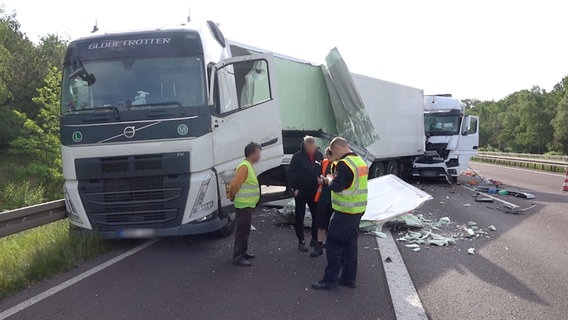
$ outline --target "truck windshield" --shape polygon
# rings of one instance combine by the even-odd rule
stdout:
[[[459,134],[460,120],[460,116],[456,115],[443,115],[429,114],[425,114],[424,120],[425,122],[425,130],[426,134],[431,136],[450,135],[455,135]]]
[[[200,57],[187,56],[185,57],[129,58],[88,61],[82,63],[81,70],[72,70],[71,65],[65,68],[63,78],[62,103],[62,114],[86,113],[98,111],[115,112],[123,113],[134,109],[171,107],[177,109],[184,107],[197,107],[206,104],[206,95],[204,69],[203,61]]]

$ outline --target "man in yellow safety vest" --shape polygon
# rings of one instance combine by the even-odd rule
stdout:
[[[323,182],[328,184],[332,192],[331,197],[332,207],[334,212],[329,227],[326,244],[326,254],[328,262],[323,279],[312,284],[312,289],[331,289],[340,285],[352,288],[356,287],[357,262],[358,254],[357,248],[358,240],[359,224],[367,206],[367,193],[368,167],[363,159],[351,151],[346,140],[340,137],[331,140],[330,148],[333,155],[339,159],[335,167],[335,173],[326,177]]]
[[[254,170],[253,165],[260,160],[261,147],[258,143],[251,142],[244,148],[245,158],[237,167],[235,176],[230,185],[228,195],[229,199],[234,202],[237,226],[236,227],[233,260],[233,264],[240,266],[252,266],[249,260],[254,258],[254,255],[248,252],[248,241],[250,236],[252,215],[260,198],[260,188],[258,180]]]

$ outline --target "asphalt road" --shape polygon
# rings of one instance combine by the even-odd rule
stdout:
[[[559,177],[551,176],[538,172],[527,172],[505,167],[481,164],[472,164],[484,177],[502,180],[510,190],[518,188],[509,186],[528,186],[521,189],[534,193],[536,207],[521,215],[509,214],[493,209],[502,204],[496,203],[490,204],[474,202],[470,191],[460,186],[422,185],[424,189],[433,195],[435,199],[416,211],[434,220],[447,215],[453,223],[449,231],[457,225],[473,221],[483,228],[494,225],[498,231],[488,231],[490,239],[481,237],[472,240],[458,241],[454,247],[435,247],[415,253],[399,244],[400,250],[427,313],[433,319],[568,319],[568,252],[567,248],[568,238],[568,194],[560,191]],[[533,201],[504,195],[503,199],[524,207],[530,205]],[[471,256],[466,252],[468,248],[475,248],[476,254]]]
[[[257,230],[252,232],[251,239],[252,250],[257,254],[252,268],[235,267],[230,262],[232,238],[221,239],[215,236],[166,238],[135,254],[14,315],[8,319],[52,319],[57,320],[74,319],[372,319],[394,319],[388,288],[379,255],[375,238],[367,235],[360,237],[359,287],[355,289],[340,288],[331,292],[313,291],[309,283],[321,280],[325,263],[325,257],[312,258],[306,253],[299,253],[294,233],[290,226],[280,224],[281,219],[269,211],[264,211],[253,219],[253,224]],[[46,289],[34,288],[0,303],[0,311],[12,306]],[[78,271],[51,281],[47,286],[51,286],[73,276]],[[80,269],[88,269],[91,264]]]
[[[233,237],[222,239],[212,235],[163,239],[91,276],[80,281],[13,315],[9,319],[321,319],[395,319],[392,302],[375,239],[367,234],[360,237],[359,287],[355,289],[340,288],[332,292],[311,291],[309,284],[321,277],[325,262],[324,258],[313,259],[296,251],[296,241],[291,226],[282,225],[274,211],[261,211],[252,221],[257,230],[252,232],[251,245],[257,257],[252,268],[239,268],[229,264]],[[509,189],[521,188],[536,195],[535,201],[504,196],[504,200],[526,207],[534,202],[537,206],[521,215],[509,214],[496,210],[500,203],[476,203],[472,197],[472,192],[459,185],[450,186],[437,182],[421,182],[416,185],[432,194],[435,199],[416,211],[433,220],[448,216],[453,223],[441,229],[440,233],[453,233],[457,226],[474,220],[482,229],[494,224],[497,230],[471,240],[459,240],[454,247],[424,247],[420,252],[415,252],[400,243],[399,248],[427,315],[433,319],[566,319],[568,314],[568,256],[567,252],[568,194],[559,191],[562,177],[484,164],[472,164],[483,176],[503,181]],[[128,249],[112,252],[80,265],[77,269],[35,286],[0,302],[0,313],[5,310],[123,253]],[[392,233],[396,239],[408,230],[397,230]],[[467,248],[475,248],[476,255],[467,254]]]

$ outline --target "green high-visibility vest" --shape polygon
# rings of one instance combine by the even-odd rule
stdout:
[[[345,163],[352,171],[354,177],[351,185],[346,189],[340,192],[332,192],[332,206],[334,210],[344,213],[353,214],[362,213],[366,211],[368,190],[367,188],[368,176],[368,168],[365,162],[360,156],[350,155],[340,160],[340,161]]]
[[[237,170],[242,166],[246,166],[248,170],[248,174],[246,179],[239,190],[235,196],[234,203],[235,208],[241,209],[246,208],[255,208],[260,198],[260,190],[258,180],[253,167],[249,161],[244,160],[237,166]]]

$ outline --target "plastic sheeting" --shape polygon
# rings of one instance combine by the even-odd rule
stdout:
[[[338,50],[334,47],[330,52],[326,58],[327,69],[322,67],[324,74],[336,120],[339,134],[348,140],[362,147],[367,147],[380,138],[370,119],[362,99],[354,83],[350,72]]]
[[[368,187],[369,192],[367,210],[362,219],[381,222],[385,222],[393,218],[407,213],[419,207],[425,202],[432,199],[431,195],[405,182],[399,178],[393,175],[387,175],[381,177],[369,180]]]

